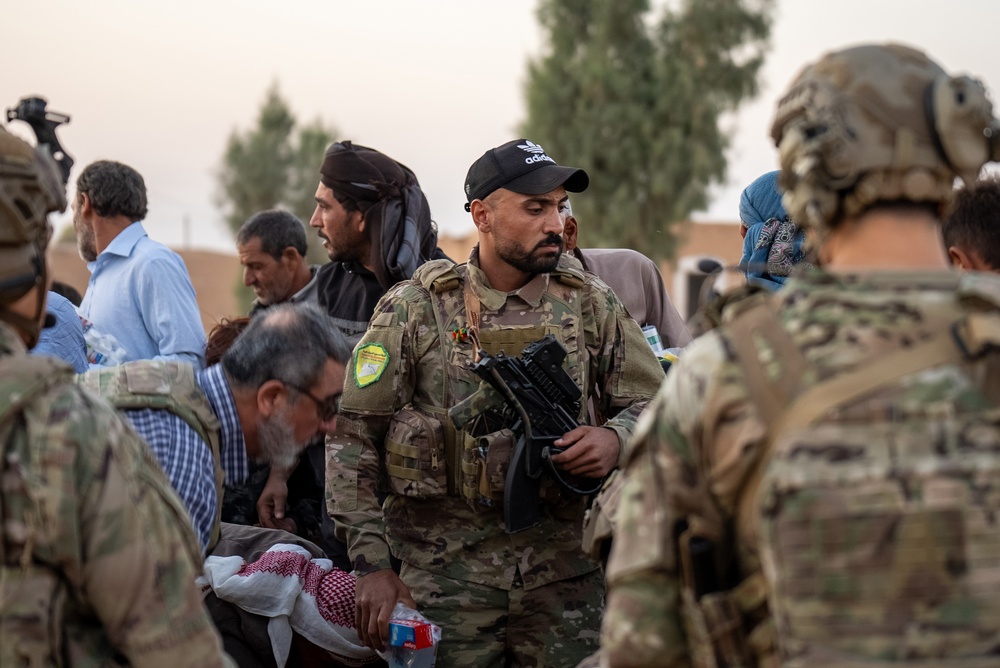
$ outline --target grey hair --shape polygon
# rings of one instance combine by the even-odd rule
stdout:
[[[222,358],[221,363],[235,388],[255,390],[268,380],[276,379],[289,384],[307,388],[313,386],[319,381],[327,359],[347,365],[353,353],[345,337],[329,316],[311,304],[285,304],[274,305],[255,317]]]
[[[289,247],[295,248],[299,255],[305,257],[307,250],[307,238],[304,225],[298,218],[289,212],[279,209],[271,209],[257,212],[245,222],[238,232],[237,237],[237,243],[244,246],[251,238],[260,238],[262,251],[276,260],[280,260],[285,249]]]

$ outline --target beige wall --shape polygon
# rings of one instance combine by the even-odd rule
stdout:
[[[675,273],[684,258],[710,256],[720,260],[727,265],[734,265],[739,261],[742,251],[742,241],[737,223],[692,223],[685,226],[676,261],[661,263],[660,267],[668,293],[674,296]],[[439,245],[444,252],[455,261],[460,262],[467,258],[469,251],[476,242],[476,232],[462,238],[442,237],[439,241]]]
[[[208,332],[222,317],[241,315],[234,292],[234,287],[239,278],[241,270],[237,256],[199,250],[178,250],[190,274],[197,296],[203,324]],[[714,256],[729,264],[734,264],[740,259],[741,243],[737,225],[730,223],[699,223],[688,225],[678,256]],[[89,274],[73,243],[54,243],[49,250],[49,260],[53,279],[62,281],[75,287],[83,294],[86,290]],[[438,244],[448,256],[457,262],[464,262],[476,241],[474,232],[464,237],[441,237]],[[662,263],[661,270],[666,286],[672,297],[676,263]]]
[[[238,310],[234,288],[242,270],[236,256],[200,250],[179,250],[178,252],[185,262],[195,290],[204,327],[208,332],[222,317],[242,315]],[[89,278],[89,273],[85,264],[79,256],[74,243],[56,243],[49,248],[49,259],[52,278],[70,284],[84,294]]]

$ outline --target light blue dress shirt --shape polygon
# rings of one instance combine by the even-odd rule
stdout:
[[[34,355],[57,357],[70,364],[76,373],[83,373],[89,369],[86,353],[86,345],[82,325],[72,302],[51,290],[48,294],[46,311],[56,317],[56,324],[52,327],[43,328],[36,345],[30,352]]]
[[[204,351],[206,339],[193,286],[183,260],[166,246],[150,239],[139,221],[125,228],[88,266],[91,275],[86,293],[80,307],[81,314],[101,332],[112,335],[126,351],[126,361],[146,359],[171,359],[185,361],[201,369],[204,365]]]

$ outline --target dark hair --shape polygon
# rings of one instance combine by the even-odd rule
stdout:
[[[238,336],[246,329],[250,321],[250,317],[236,317],[231,319],[223,317],[220,322],[216,324],[208,334],[205,352],[205,363],[207,367],[217,364],[232,345]]]
[[[988,176],[960,190],[956,194],[953,209],[942,223],[942,233],[946,249],[953,246],[974,251],[982,261],[994,269],[1000,269],[1000,176]]]
[[[285,249],[289,247],[295,248],[301,256],[305,257],[307,250],[307,239],[304,225],[298,218],[289,212],[278,209],[272,209],[259,212],[250,217],[239,230],[237,236],[237,243],[243,245],[253,238],[260,238],[262,250],[276,260],[280,259]]]
[[[331,190],[331,193],[335,200],[344,208],[345,212],[349,214],[355,211],[361,211],[362,209],[357,200],[339,190]],[[367,211],[371,206],[366,206],[364,211]]]
[[[143,178],[136,170],[119,162],[101,160],[88,165],[79,176],[76,183],[77,195],[85,194],[89,197],[91,204],[98,215],[104,217],[124,216],[133,221],[141,221],[147,216],[147,194]]]
[[[346,365],[351,357],[351,349],[346,339],[330,317],[312,304],[291,304],[285,303],[273,306],[252,318],[248,326],[222,357],[221,364],[235,387],[255,390],[268,380],[275,379],[301,387],[311,387],[317,383],[327,360],[331,359]]]

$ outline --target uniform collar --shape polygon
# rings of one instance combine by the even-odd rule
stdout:
[[[549,283],[550,274],[538,274],[522,287],[509,293],[496,290],[491,287],[485,274],[480,268],[478,262],[478,244],[471,251],[467,267],[473,291],[487,309],[496,311],[503,307],[510,296],[517,296],[534,308],[538,307]]]

